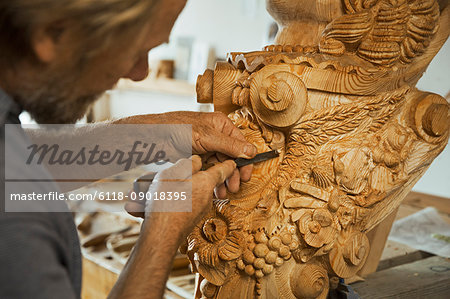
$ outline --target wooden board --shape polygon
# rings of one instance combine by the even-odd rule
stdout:
[[[428,257],[433,256],[432,254],[412,248],[408,246],[394,241],[388,240],[385,247],[381,258],[376,271],[381,271],[386,269],[405,264],[414,262]]]
[[[352,285],[353,289],[363,298],[375,299],[380,298],[386,299],[387,298],[431,298],[435,299],[444,298],[449,298],[450,290],[450,260],[435,256],[407,264],[370,274],[365,281],[359,282]]]
[[[411,192],[404,198],[403,204],[404,204],[421,209],[431,206],[436,208],[439,212],[445,214],[450,215],[450,198],[440,197],[422,193],[416,192]]]

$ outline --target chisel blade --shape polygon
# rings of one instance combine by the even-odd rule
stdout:
[[[273,150],[271,151],[258,154],[253,158],[252,159],[238,158],[234,160],[237,166],[237,167],[241,167],[252,164],[269,160],[274,158],[279,157],[280,153],[279,150]]]

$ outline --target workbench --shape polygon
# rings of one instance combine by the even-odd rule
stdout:
[[[352,281],[348,281],[353,289],[363,298],[447,298],[450,293],[450,260],[411,248],[405,245],[388,240],[383,247],[380,261],[367,261],[366,269],[375,267],[377,271],[370,274],[361,274],[365,278],[355,277]],[[114,284],[124,264],[113,259],[105,248],[99,248],[94,251],[83,249],[83,286],[82,299],[99,298],[105,298]],[[411,192],[405,199],[395,215],[395,219],[400,219],[429,206],[435,207],[439,212],[441,217],[450,223],[450,198],[443,198],[419,193]],[[195,275],[190,273],[186,257],[178,255],[174,265],[174,269],[168,282],[165,298],[193,298]]]

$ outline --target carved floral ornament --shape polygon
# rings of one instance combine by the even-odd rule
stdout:
[[[196,298],[325,298],[339,277],[348,278],[356,275],[364,264],[371,248],[365,234],[393,211],[435,158],[446,146],[449,134],[449,103],[439,95],[418,91],[414,86],[448,36],[450,29],[449,7],[446,1],[424,0],[267,0],[268,9],[281,28],[274,45],[266,47],[264,51],[230,54],[228,62],[217,63],[215,70],[207,70],[196,83],[199,102],[213,102],[216,110],[227,113],[249,142],[254,143],[260,153],[279,148],[280,158],[255,164],[251,181],[243,184],[237,194],[228,194],[228,199],[215,201],[213,210],[197,226],[189,237],[185,248],[195,271],[200,275]]]

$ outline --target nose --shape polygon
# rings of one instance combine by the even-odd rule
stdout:
[[[144,56],[140,58],[132,68],[127,75],[124,76],[124,78],[130,79],[134,81],[141,81],[145,79],[148,75],[149,72],[148,57],[149,56],[145,55]]]

